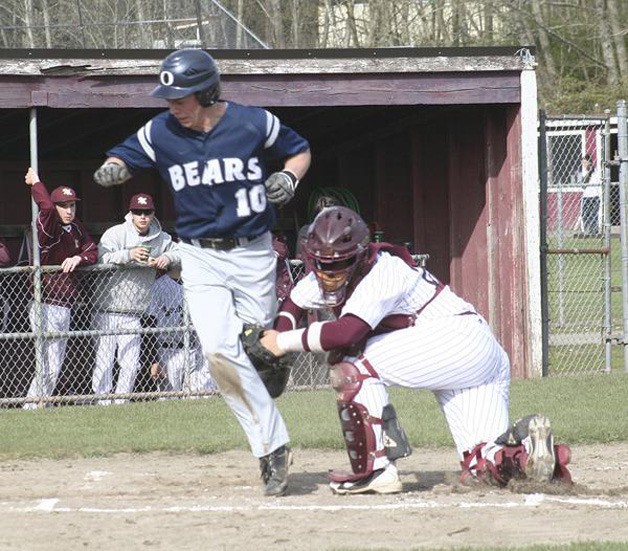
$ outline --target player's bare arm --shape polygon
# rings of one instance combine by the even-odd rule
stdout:
[[[124,161],[116,157],[109,157],[103,164],[94,174],[94,181],[98,184],[104,187],[109,187],[122,184],[131,178],[131,175]]]
[[[308,148],[308,150],[302,152],[289,158],[285,161],[284,170],[288,170],[294,174],[299,181],[304,177],[311,163],[311,152]]]

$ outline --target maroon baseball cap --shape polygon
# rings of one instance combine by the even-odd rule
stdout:
[[[50,196],[52,202],[56,204],[74,201],[80,201],[76,194],[75,190],[67,186],[59,186],[53,190]]]
[[[151,195],[144,193],[140,193],[135,195],[131,198],[129,206],[129,210],[153,210],[155,209],[153,200]]]

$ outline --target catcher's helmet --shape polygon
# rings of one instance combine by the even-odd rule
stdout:
[[[205,107],[210,106],[218,100],[220,95],[220,74],[212,57],[202,49],[182,49],[169,54],[162,62],[159,76],[160,84],[151,92],[151,96],[172,100],[179,99],[195,93],[201,105]]]
[[[325,301],[330,306],[334,306],[344,302],[347,286],[356,268],[365,257],[370,235],[368,227],[358,214],[345,206],[331,206],[322,210],[310,225],[304,247],[306,254],[313,265],[314,272]]]

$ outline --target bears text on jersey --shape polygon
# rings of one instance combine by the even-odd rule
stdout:
[[[232,158],[210,159],[203,164],[198,161],[193,161],[179,165],[171,165],[168,169],[172,187],[174,191],[179,191],[186,186],[211,185],[222,184],[227,182],[244,181],[259,181],[263,174],[258,157],[253,157],[244,162],[241,158],[231,157]]]

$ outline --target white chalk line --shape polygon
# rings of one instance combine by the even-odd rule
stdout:
[[[62,506],[59,498],[47,498],[37,501],[34,505],[16,506],[6,502],[0,502],[0,513],[69,513],[114,514],[169,513],[180,513],[184,512],[199,513],[251,512],[256,511],[311,511],[390,510],[435,509],[497,509],[537,507],[546,504],[559,504],[607,509],[628,509],[628,501],[620,500],[611,500],[601,497],[584,498],[538,494],[524,495],[522,501],[494,502],[473,502],[465,501],[454,503],[443,503],[425,500],[406,499],[392,503],[378,504],[304,505],[283,505],[279,503],[273,503],[254,505],[201,505],[160,507],[152,506],[114,508],[89,507],[72,507]]]

